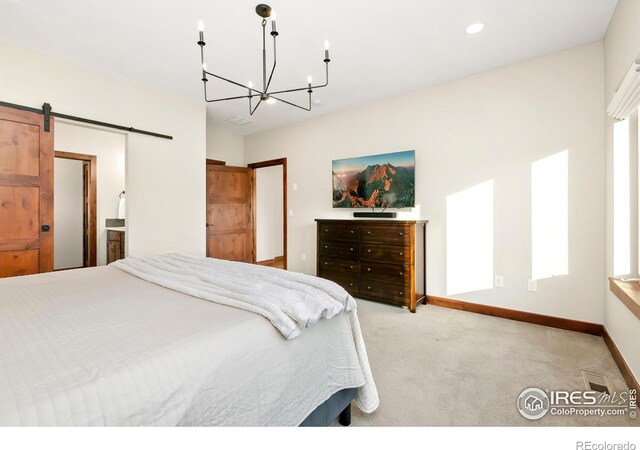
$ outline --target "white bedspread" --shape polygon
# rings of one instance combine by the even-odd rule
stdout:
[[[230,261],[173,253],[145,258],[130,257],[114,262],[113,266],[140,278],[171,289],[209,301],[246,310],[265,316],[288,340],[299,336],[305,328],[317,323],[321,318],[331,318],[342,312],[354,310],[356,306],[355,300],[340,286],[327,280],[299,273],[262,266]]]
[[[100,267],[0,280],[0,425],[257,425],[297,425],[317,406],[341,389],[360,386],[357,405],[366,412],[376,409],[378,400],[361,339],[355,310],[320,320],[295,339],[287,340],[263,316],[203,300],[150,283],[112,267]]]

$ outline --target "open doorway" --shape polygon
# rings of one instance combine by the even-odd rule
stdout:
[[[95,267],[97,263],[97,188],[96,184],[97,170],[97,159],[95,155],[82,154],[60,151],[55,151],[54,170],[54,222],[57,226],[54,230],[54,270],[62,270],[86,267]]]
[[[250,164],[247,166],[254,170],[253,199],[255,219],[254,224],[254,237],[255,259],[257,264],[287,269],[287,158],[284,158]]]
[[[125,134],[67,122],[60,120],[56,122],[54,172],[54,225],[53,229],[54,245],[54,270],[60,270],[104,265],[125,256],[125,205],[124,201],[126,152],[127,139]],[[117,252],[109,251],[113,248],[117,248]]]

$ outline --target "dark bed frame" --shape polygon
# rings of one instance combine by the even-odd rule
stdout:
[[[357,388],[352,388],[339,391],[333,395],[327,400],[316,408],[300,425],[302,427],[311,427],[330,426],[337,417],[341,426],[349,426],[351,423],[351,403],[357,392]]]

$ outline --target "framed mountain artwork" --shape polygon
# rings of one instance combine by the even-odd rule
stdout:
[[[415,206],[415,150],[336,160],[332,161],[333,187],[333,208],[402,208]]]

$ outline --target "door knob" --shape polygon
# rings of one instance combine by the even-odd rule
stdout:
[[[41,229],[43,232],[47,232],[50,231],[50,225],[43,225],[42,224]]]

